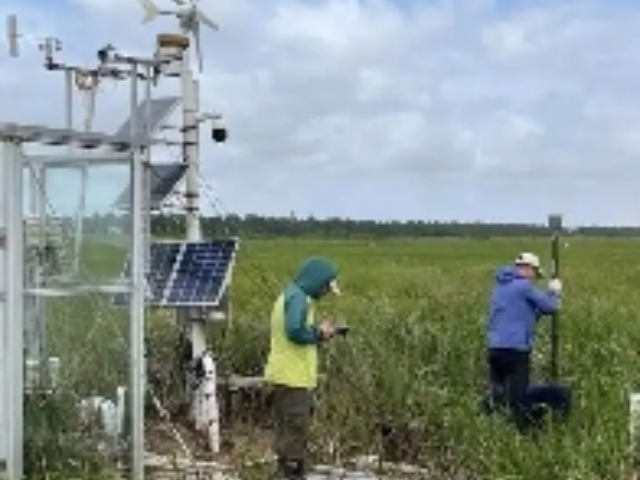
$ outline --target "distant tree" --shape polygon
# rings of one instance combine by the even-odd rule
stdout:
[[[440,238],[445,237],[487,239],[498,237],[545,237],[550,235],[546,225],[539,225],[519,223],[450,222],[417,220],[409,221],[392,221],[356,220],[345,218],[336,218],[318,219],[313,217],[297,218],[293,216],[271,217],[254,214],[242,216],[233,214],[224,217],[210,216],[202,218],[203,232],[206,237],[229,236],[237,235],[246,238],[320,238],[345,239],[423,238]],[[152,233],[158,237],[177,238],[183,236],[185,229],[185,217],[178,215],[153,215],[151,224]],[[127,215],[93,215],[85,219],[85,229],[86,233],[103,234],[119,229],[127,232]],[[566,232],[573,236],[610,237],[628,237],[640,235],[640,228],[635,227],[595,226],[585,226]],[[75,219],[65,219],[70,225]]]

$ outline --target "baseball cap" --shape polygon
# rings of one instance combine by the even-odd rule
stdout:
[[[515,265],[520,266],[529,266],[535,269],[537,273],[540,277],[544,276],[544,272],[541,266],[539,257],[531,252],[524,252],[519,254],[515,260]]]

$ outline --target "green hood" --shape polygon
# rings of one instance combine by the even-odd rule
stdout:
[[[299,269],[294,281],[305,293],[313,298],[318,298],[323,289],[333,280],[337,278],[338,273],[336,267],[326,260],[321,258],[310,258]]]

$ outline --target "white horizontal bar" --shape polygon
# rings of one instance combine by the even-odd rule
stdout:
[[[131,287],[120,284],[106,284],[102,285],[81,285],[69,287],[49,288],[30,288],[24,290],[29,295],[45,297],[66,297],[85,294],[99,293],[106,294],[131,293]]]
[[[46,168],[72,167],[81,168],[84,166],[117,165],[130,163],[133,156],[129,153],[112,153],[114,154],[86,155],[76,155],[72,154],[62,155],[26,155],[24,158],[26,163],[40,165]]]

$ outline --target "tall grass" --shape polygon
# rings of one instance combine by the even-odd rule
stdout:
[[[384,422],[400,425],[410,423],[419,426],[421,434],[414,439],[418,445],[409,454],[431,465],[444,458],[446,467],[465,471],[474,478],[503,479],[620,479],[626,475],[627,393],[637,387],[636,372],[639,365],[637,314],[640,304],[635,293],[640,271],[634,262],[637,245],[634,241],[573,240],[561,251],[566,294],[561,320],[561,381],[573,388],[576,404],[569,424],[554,426],[537,440],[518,436],[507,424],[479,416],[476,404],[485,387],[484,321],[495,266],[511,261],[520,250],[532,250],[546,256],[548,243],[523,239],[506,241],[383,241],[375,243],[297,242],[251,243],[244,248],[235,286],[236,309],[234,343],[229,346],[237,368],[256,368],[263,360],[268,339],[267,318],[279,284],[267,286],[251,279],[250,260],[274,272],[283,285],[303,257],[320,253],[338,262],[344,295],[321,306],[321,316],[343,319],[354,327],[350,336],[325,346],[324,371],[328,378],[322,388],[317,430],[319,444],[329,438],[351,451],[376,448],[378,428]],[[537,380],[545,380],[549,341],[548,322],[541,323],[535,365]]]
[[[307,255],[324,255],[340,265],[343,296],[321,302],[318,316],[342,320],[353,326],[350,334],[323,346],[322,371],[323,375],[313,441],[322,460],[379,449],[381,425],[409,426],[405,456],[414,461],[481,479],[621,479],[626,473],[626,394],[637,387],[636,371],[640,365],[640,333],[636,315],[640,302],[635,292],[640,276],[640,266],[635,266],[636,241],[573,240],[562,252],[566,297],[561,318],[561,369],[563,382],[574,389],[575,409],[568,424],[555,426],[536,440],[516,435],[512,429],[498,420],[479,416],[476,404],[485,387],[484,323],[494,267],[510,261],[521,250],[532,250],[545,255],[549,244],[539,240],[517,239],[482,241],[459,240],[354,242],[274,241],[244,242],[233,285],[233,320],[221,351],[225,365],[240,374],[260,374],[268,346],[268,318],[273,300]],[[56,354],[72,357],[80,345],[93,350],[70,380],[75,391],[111,393],[118,382],[126,381],[125,346],[116,341],[116,331],[126,337],[125,317],[103,306],[101,312],[110,312],[110,320],[87,341],[89,305],[71,304],[58,312],[59,320],[50,323],[50,342]],[[172,323],[153,314],[148,338],[164,359],[161,365],[171,366]],[[102,246],[86,253],[95,270],[115,274],[121,266],[122,252]],[[548,354],[548,324],[542,322],[536,354],[536,378],[545,379]]]

